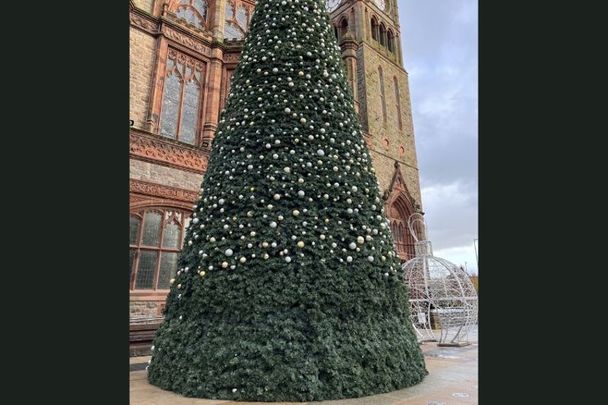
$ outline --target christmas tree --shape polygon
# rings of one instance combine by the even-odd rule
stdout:
[[[358,397],[404,388],[420,382],[428,372],[410,323],[406,291],[371,161],[355,111],[339,51],[323,0],[258,0],[249,33],[216,134],[200,196],[188,228],[175,279],[167,299],[165,319],[156,335],[148,376],[150,383],[186,396],[257,401],[303,401]]]

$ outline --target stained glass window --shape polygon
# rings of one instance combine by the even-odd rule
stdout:
[[[190,213],[182,210],[157,208],[148,208],[132,213],[130,223],[130,260],[129,277],[131,290],[168,290],[170,279],[174,277],[177,269],[177,261],[182,242],[185,229],[189,220]]]
[[[177,249],[179,244],[181,227],[177,222],[173,222],[166,225],[163,236],[163,242],[162,246],[168,248],[172,248]]]
[[[154,251],[140,251],[139,258],[139,265],[137,271],[135,286],[136,289],[153,289],[154,279],[155,270],[157,266],[157,262],[158,252]]]
[[[130,249],[130,260],[129,275],[129,279],[130,281],[133,273],[134,275],[134,265],[137,251],[134,249]]]
[[[207,16],[207,2],[203,0],[181,0],[175,12],[176,16],[183,19],[188,23],[202,29],[204,28]]]
[[[161,254],[160,269],[157,287],[159,289],[168,289],[170,285],[170,279],[174,277],[176,273],[177,265],[177,253],[171,252],[163,252]]]
[[[236,20],[240,27],[242,27],[246,29],[248,25],[248,11],[244,6],[240,5],[237,10],[236,16]]]
[[[235,23],[231,22],[226,22],[225,28],[224,37],[228,39],[235,39],[239,40],[244,38],[244,34],[238,27]]]
[[[200,91],[198,83],[193,80],[189,80],[185,87],[183,106],[182,110],[181,129],[181,140],[188,143],[193,144],[195,143],[196,128],[197,122],[199,101],[200,97]]]
[[[224,36],[226,39],[239,40],[244,38],[248,28],[251,17],[251,8],[241,3],[234,1],[226,4]]]
[[[179,105],[181,89],[181,77],[178,70],[173,68],[175,64],[173,60],[169,60],[167,66],[168,74],[165,83],[162,106],[161,121],[161,127],[160,131],[161,135],[166,136],[171,138],[175,138],[177,134],[177,125]]]
[[[199,61],[181,53],[173,49],[169,49],[167,61],[160,116],[160,135],[191,144],[196,144],[198,130],[200,126],[201,111],[200,109],[202,98],[201,90],[204,76],[204,64]]]
[[[138,217],[134,216],[130,216],[130,244],[133,244],[137,242],[139,234],[139,230],[141,221]]]
[[[148,246],[158,246],[160,239],[160,231],[162,215],[160,213],[152,211],[147,211],[144,217],[144,224],[142,240],[142,244]]]

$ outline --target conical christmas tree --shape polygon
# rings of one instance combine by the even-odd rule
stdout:
[[[358,397],[400,389],[420,382],[428,372],[410,323],[407,295],[371,162],[355,112],[339,51],[323,0],[258,0],[240,63],[236,71],[225,111],[221,115],[207,170],[179,262],[179,269],[166,302],[165,319],[156,336],[148,376],[150,383],[186,396],[261,401],[302,401]]]

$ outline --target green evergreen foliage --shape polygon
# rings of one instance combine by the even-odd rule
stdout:
[[[148,376],[150,383],[186,396],[253,401],[307,401],[366,396],[404,388],[420,382],[428,372],[409,319],[407,294],[370,158],[357,118],[329,17],[322,0],[259,0],[225,110],[221,115],[206,174],[179,261],[179,269],[167,299],[165,319],[156,336]]]

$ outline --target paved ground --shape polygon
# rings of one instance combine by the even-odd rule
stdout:
[[[445,405],[478,404],[477,386],[478,388],[478,350],[477,337],[475,333],[469,337],[474,344],[463,347],[439,347],[434,343],[424,343],[422,346],[429,374],[422,383],[406,389],[368,397],[353,399],[317,402],[312,402],[308,404],[339,405]],[[130,405],[244,405],[248,404],[255,405],[265,404],[260,402],[239,402],[224,400],[215,400],[195,399],[183,397],[148,384],[146,377],[145,364],[150,357],[130,358],[131,367],[130,378]],[[299,404],[305,403],[272,403],[276,405]]]

